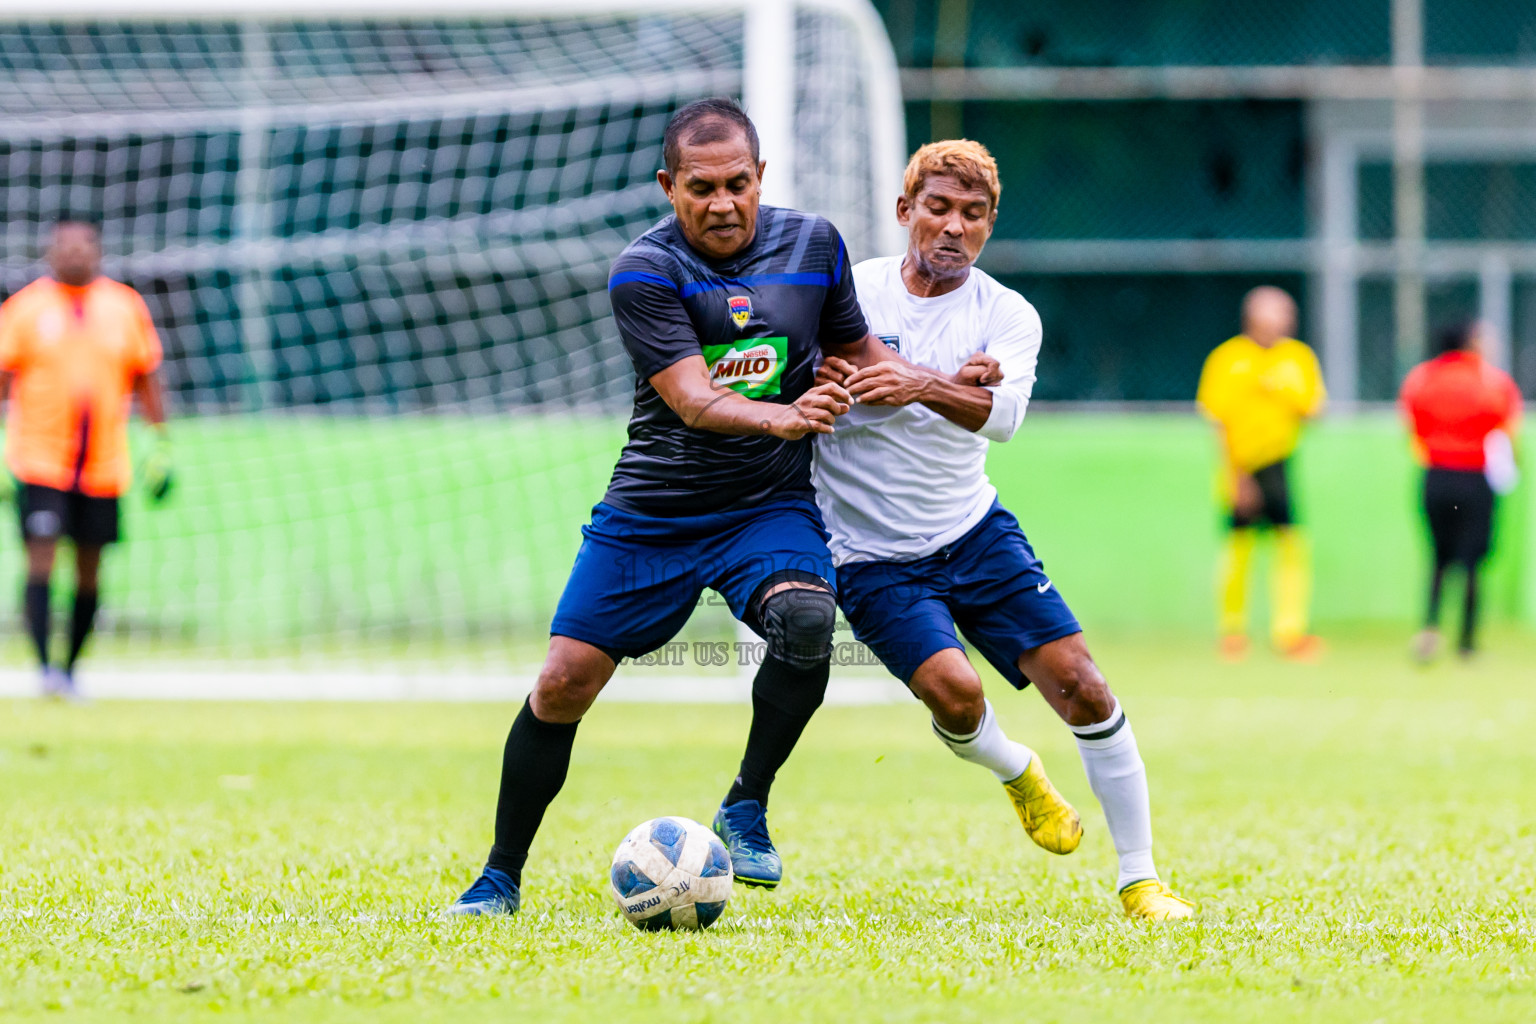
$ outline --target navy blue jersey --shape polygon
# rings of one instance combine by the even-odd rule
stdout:
[[[753,241],[741,252],[726,260],[710,260],[691,247],[671,216],[629,245],[610,268],[609,289],[614,316],[637,375],[635,402],[625,444],[603,502],[639,515],[673,517],[745,508],[782,495],[814,496],[809,474],[812,435],[793,442],[769,436],[733,436],[688,427],[667,405],[648,379],[687,356],[703,355],[714,383],[759,401],[790,405],[812,386],[817,348],[856,344],[869,333],[857,300],[847,250],[836,229],[824,218],[786,209],[762,206]]]

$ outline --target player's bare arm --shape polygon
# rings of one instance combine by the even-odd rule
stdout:
[[[1216,427],[1221,448],[1223,461],[1229,476],[1229,486],[1235,510],[1247,515],[1255,514],[1262,507],[1263,497],[1259,484],[1253,474],[1240,468],[1234,459],[1227,427],[1218,423]]]
[[[154,426],[163,428],[166,420],[164,411],[163,390],[157,370],[135,376],[133,388],[139,403],[139,409],[145,420]]]
[[[847,390],[858,403],[874,406],[902,406],[921,403],[951,421],[973,432],[985,425],[992,411],[992,393],[985,387],[965,384],[904,362],[885,361],[873,366],[858,370],[847,381]]]
[[[850,389],[850,395],[862,404],[898,406],[921,402],[953,422],[974,432],[984,425],[991,411],[992,400],[987,388],[1002,383],[1005,376],[998,361],[984,352],[975,353],[953,374],[947,376],[934,369],[910,363],[872,334],[867,336],[858,352],[826,356],[816,372],[816,382],[839,384]],[[857,376],[860,391],[853,391],[853,379]]]
[[[827,353],[816,373],[816,383],[831,382],[846,385],[848,379],[859,369],[874,366],[882,362],[900,363],[956,383],[977,386],[993,386],[1003,382],[1005,375],[996,359],[984,352],[976,352],[953,374],[945,377],[936,370],[910,363],[871,333],[857,348]]]
[[[839,383],[820,383],[789,405],[752,400],[730,389],[718,387],[712,383],[703,356],[688,356],[648,379],[671,409],[690,427],[724,434],[745,435],[768,435],[793,441],[811,433],[833,433],[835,417],[846,413],[851,403],[849,393]]]

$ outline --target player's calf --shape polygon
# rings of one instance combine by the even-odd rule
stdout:
[[[1080,633],[1046,644],[1020,656],[1019,666],[1073,732],[1090,786],[1099,801],[1119,859],[1117,885],[1128,916],[1155,919],[1190,916],[1194,905],[1173,894],[1159,879],[1152,854],[1153,839],[1146,772],[1130,723],[1092,659]]]
[[[927,658],[913,675],[908,685],[930,711],[936,736],[960,759],[989,769],[1002,785],[1030,839],[1047,851],[1061,854],[1070,853],[1079,843],[1082,831],[1078,814],[1049,781],[1038,756],[1026,746],[1006,737],[984,693],[981,681],[962,650],[948,647]]]
[[[1116,705],[1115,699],[1104,676],[1093,660],[1080,632],[1026,651],[1019,659],[1019,668],[1035,685],[1045,700],[1068,725],[1074,728],[1108,720]]]
[[[716,816],[712,827],[730,852],[735,879],[742,884],[772,888],[782,880],[782,862],[769,833],[766,820],[768,796],[774,777],[788,758],[808,722],[823,701],[829,677],[831,645],[836,615],[835,598],[824,584],[771,578],[761,589],[765,596],[757,601],[756,612],[765,640],[765,657],[753,684],[753,719],[739,772]]]
[[[514,721],[505,743],[495,822],[494,841],[483,873],[446,912],[450,916],[516,913],[520,900],[521,872],[546,809],[563,787],[580,718],[612,675],[615,663],[609,655],[589,644],[556,634],[553,638],[536,687]]]

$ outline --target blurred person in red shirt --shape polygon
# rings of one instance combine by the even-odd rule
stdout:
[[[1402,387],[1400,398],[1420,461],[1424,464],[1423,502],[1433,546],[1434,560],[1425,626],[1414,642],[1415,657],[1429,662],[1440,650],[1439,611],[1446,569],[1459,565],[1465,576],[1465,598],[1459,652],[1465,658],[1475,651],[1478,604],[1478,571],[1490,548],[1496,492],[1511,490],[1516,478],[1512,444],[1521,411],[1521,397],[1512,377],[1483,359],[1488,329],[1479,323],[1466,323],[1442,329],[1436,337],[1436,356],[1411,370]]]

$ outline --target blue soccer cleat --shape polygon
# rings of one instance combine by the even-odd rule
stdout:
[[[770,889],[776,887],[782,879],[782,862],[768,833],[765,807],[757,800],[743,800],[732,804],[721,806],[713,822],[713,829],[728,849],[736,882]]]
[[[508,874],[498,869],[487,866],[480,877],[448,908],[443,913],[443,917],[500,915],[515,915],[520,904],[520,888]]]

